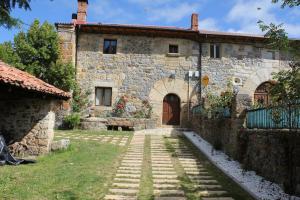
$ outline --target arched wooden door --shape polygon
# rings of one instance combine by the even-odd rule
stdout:
[[[271,102],[270,96],[270,92],[272,85],[273,84],[269,82],[266,82],[262,83],[262,84],[258,86],[254,94],[254,98],[255,102],[256,102],[261,105],[266,106],[268,106]]]
[[[177,95],[173,94],[170,94],[166,95],[163,101],[163,117],[162,117],[164,126],[165,125],[180,125],[180,99]]]

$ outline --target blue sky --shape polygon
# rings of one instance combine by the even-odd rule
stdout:
[[[200,29],[235,32],[240,32],[261,34],[257,24],[258,19],[267,22],[284,23],[284,26],[289,34],[289,37],[296,38],[300,38],[300,7],[281,9],[279,4],[272,4],[270,0],[89,0],[88,19],[89,22],[133,24],[156,25],[170,26],[190,27],[190,17],[191,13],[195,12],[199,13],[200,20],[199,25]],[[36,18],[43,22],[46,20],[51,23],[60,22],[71,22],[71,14],[77,10],[77,0],[32,0],[31,7],[32,11],[25,11],[18,9],[14,10],[12,14],[14,17],[18,17],[28,25]],[[0,42],[11,40],[18,31],[25,30],[29,27],[25,25],[22,29],[7,30],[0,27]]]

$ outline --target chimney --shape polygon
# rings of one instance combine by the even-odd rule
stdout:
[[[197,31],[199,30],[198,19],[198,14],[197,13],[193,13],[191,17],[191,28],[192,30]]]
[[[87,16],[88,0],[78,0],[78,6],[77,19],[77,23],[86,23]]]

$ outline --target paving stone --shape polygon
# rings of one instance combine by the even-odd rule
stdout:
[[[180,181],[176,179],[153,179],[153,182],[156,184],[163,184],[161,183],[171,184],[180,183]]]
[[[105,200],[137,200],[137,197],[133,197],[121,195],[106,195],[104,199]]]
[[[235,200],[233,198],[229,197],[203,197],[200,199],[205,200]]]
[[[195,185],[194,187],[198,189],[219,189],[223,187],[220,185]]]
[[[161,174],[170,175],[176,175],[176,172],[174,171],[161,171],[163,170],[153,171],[152,169],[152,174],[161,175]]]
[[[109,189],[109,192],[113,194],[117,194],[128,195],[137,195],[138,191],[138,189]]]
[[[181,187],[177,184],[153,184],[154,189],[177,189]]]
[[[157,174],[151,176],[156,179],[175,179],[179,177],[176,175],[155,175]]]
[[[156,190],[155,188],[154,193],[154,195],[157,196],[184,196],[184,191],[180,190]]]
[[[189,178],[193,180],[197,179],[198,180],[204,180],[211,179],[214,177],[210,176],[207,176],[203,175],[205,176],[197,175],[188,175]]]
[[[115,187],[122,188],[138,188],[139,186],[139,184],[135,183],[113,183],[114,188]]]
[[[154,200],[186,200],[186,198],[184,197],[177,197],[173,196],[175,197],[171,196],[173,197],[155,197]]]
[[[219,196],[227,194],[227,192],[225,191],[214,191],[210,190],[212,191],[206,190],[208,191],[202,191],[197,193],[201,196],[207,196],[205,197],[212,196]]]

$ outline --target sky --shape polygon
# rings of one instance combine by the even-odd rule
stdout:
[[[270,0],[89,0],[88,18],[88,22],[97,23],[139,24],[146,25],[151,25],[174,26],[186,28],[190,28],[190,17],[192,13],[199,13],[199,29],[230,32],[240,32],[258,34],[262,34],[257,24],[260,19],[267,23],[273,22],[277,24],[282,24],[288,33],[290,38],[300,38],[300,7],[281,9],[279,4],[272,4]],[[12,16],[19,18],[26,24],[31,24],[34,19],[38,19],[42,22],[47,21],[51,23],[60,22],[71,22],[71,14],[77,11],[77,0],[31,0],[31,11],[25,11],[20,9],[16,9],[12,12]],[[13,40],[15,34],[19,32],[28,30],[29,26],[25,25],[20,29],[7,30],[0,26],[0,43],[6,41]]]

